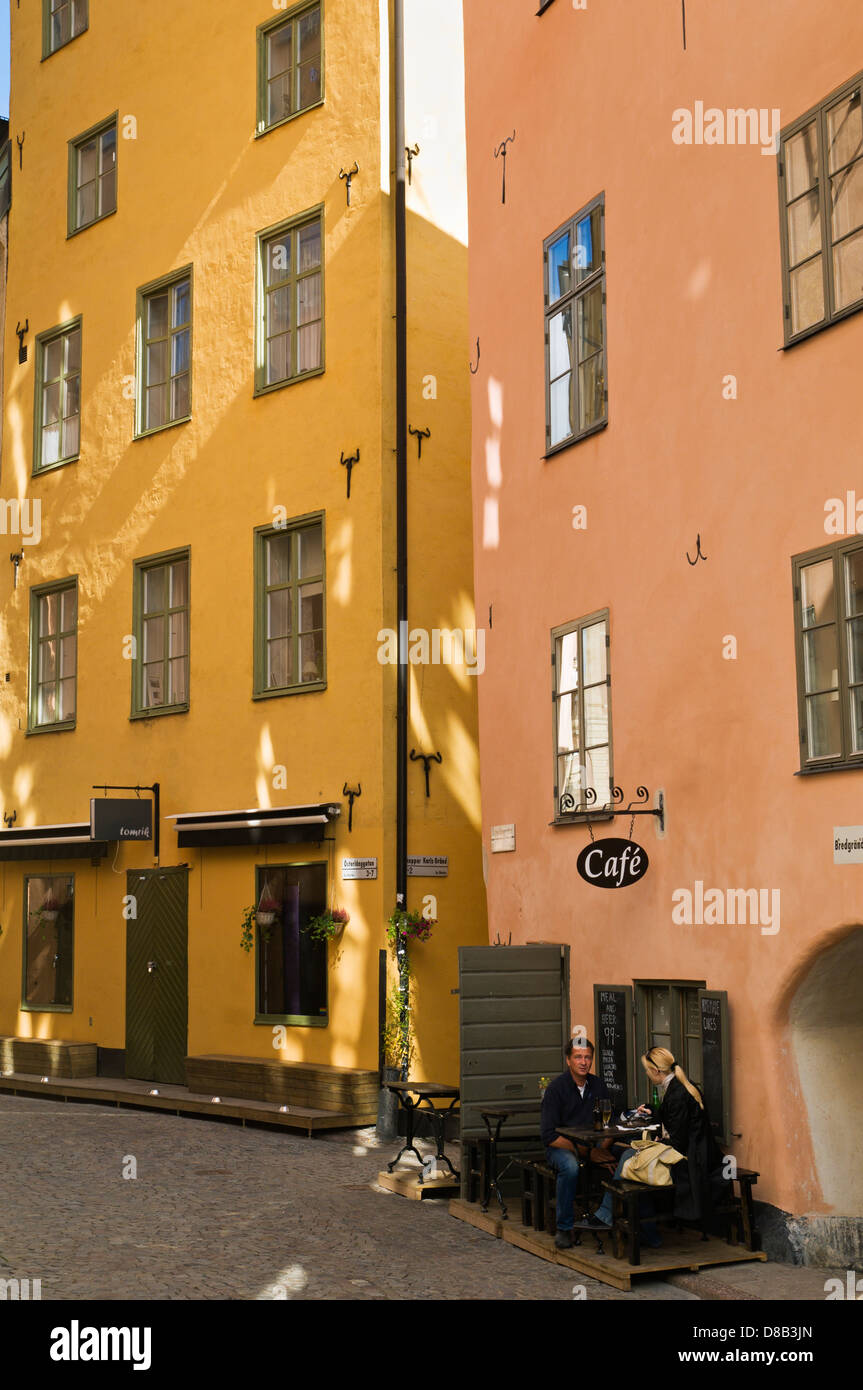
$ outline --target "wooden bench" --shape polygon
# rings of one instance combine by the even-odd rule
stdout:
[[[743,1244],[748,1251],[756,1251],[760,1250],[760,1239],[755,1218],[752,1188],[757,1183],[760,1173],[754,1170],[736,1167],[735,1172],[724,1180],[728,1185],[728,1191],[723,1201],[717,1203],[715,1210],[718,1215],[727,1218],[728,1225],[726,1238],[729,1244]],[[738,1184],[739,1190],[735,1192],[734,1183]]]
[[[546,1160],[523,1158],[514,1160],[521,1169],[522,1181],[521,1208],[522,1224],[553,1235],[557,1229],[556,1190],[558,1174]],[[576,1220],[573,1229],[575,1246],[581,1245],[581,1231],[588,1229],[596,1241],[598,1254],[604,1253],[602,1243],[603,1232],[591,1227],[586,1220]],[[581,1164],[580,1184],[588,1165]],[[586,1193],[578,1200],[587,1202]]]
[[[77,1079],[97,1076],[97,1046],[93,1043],[72,1042],[52,1039],[25,1039],[7,1036],[0,1038],[0,1072],[7,1074],[44,1076],[54,1079]]]
[[[322,1064],[216,1054],[185,1057],[186,1080],[189,1090],[196,1093],[255,1100],[343,1115],[345,1125],[360,1126],[376,1123],[379,1088],[378,1072]]]

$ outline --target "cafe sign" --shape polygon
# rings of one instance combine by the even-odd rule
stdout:
[[[620,838],[607,838],[590,844],[583,849],[578,858],[576,867],[579,874],[586,882],[600,888],[613,889],[629,886],[639,881],[647,872],[649,861],[646,851],[634,841]]]

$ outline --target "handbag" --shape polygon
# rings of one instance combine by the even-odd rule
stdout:
[[[656,1140],[645,1138],[633,1141],[632,1147],[637,1151],[624,1164],[621,1170],[621,1177],[628,1180],[658,1187],[667,1187],[672,1185],[671,1167],[681,1161],[685,1161],[685,1157],[671,1146]]]

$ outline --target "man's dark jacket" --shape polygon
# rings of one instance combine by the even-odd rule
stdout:
[[[657,1113],[669,1135],[668,1143],[688,1160],[685,1164],[677,1162],[671,1169],[675,1195],[673,1215],[683,1220],[699,1220],[709,1215],[721,1187],[722,1154],[715,1141],[706,1107],[702,1109],[681,1083],[675,1078],[669,1083]]]
[[[558,1138],[557,1127],[581,1129],[591,1129],[593,1124],[593,1107],[596,1099],[609,1098],[609,1093],[604,1083],[592,1073],[587,1075],[583,1099],[569,1069],[553,1080],[546,1089],[541,1107],[541,1141],[548,1147]]]

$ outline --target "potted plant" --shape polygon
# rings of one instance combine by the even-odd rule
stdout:
[[[337,940],[350,920],[349,914],[345,909],[338,909],[329,910],[312,918],[303,930],[314,940],[321,941]]]
[[[279,910],[279,904],[273,896],[267,883],[265,882],[257,908],[256,914],[257,926],[266,929],[272,928]]]
[[[241,920],[241,948],[248,953],[254,945],[254,931],[257,924],[263,943],[269,942],[272,925],[276,915],[275,910],[271,913],[265,910],[263,914],[260,909],[251,904],[243,912]]]
[[[437,919],[424,917],[420,912],[396,908],[388,919],[387,935],[390,946],[395,949],[400,941],[406,943],[413,940],[426,941],[431,937],[431,928],[437,924]]]

